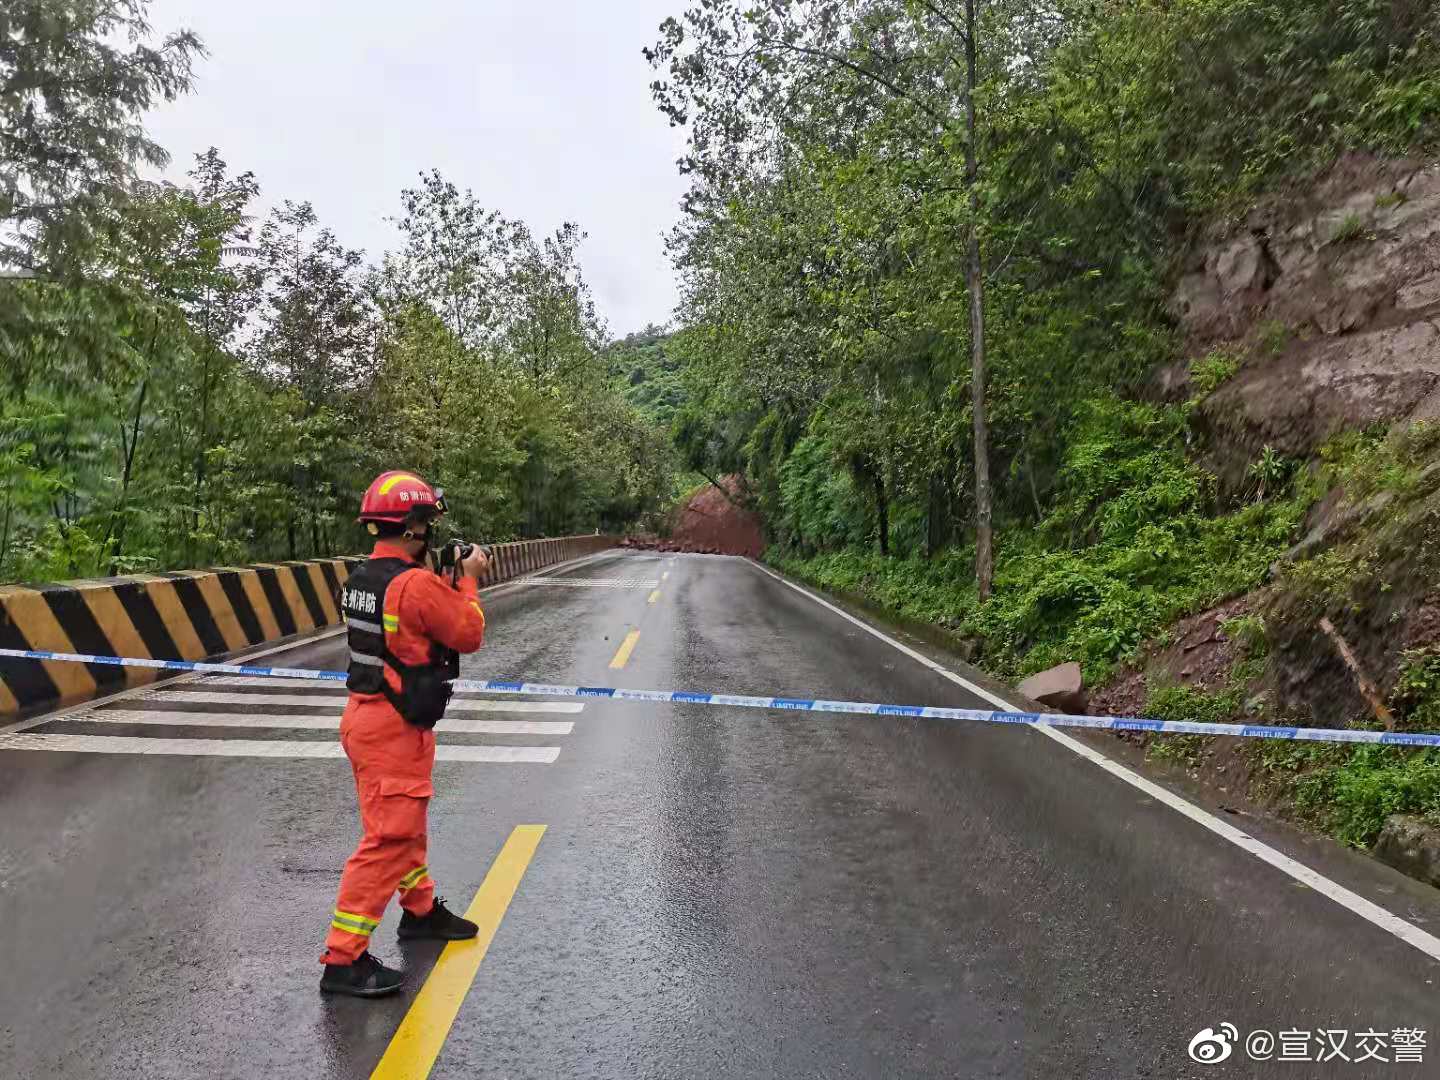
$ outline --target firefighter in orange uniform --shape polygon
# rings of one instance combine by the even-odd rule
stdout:
[[[368,953],[369,940],[394,893],[399,892],[403,913],[398,932],[401,939],[463,940],[477,935],[477,925],[450,912],[436,896],[426,863],[428,807],[435,750],[433,727],[443,714],[458,667],[458,656],[480,648],[486,623],[478,600],[478,581],[489,561],[478,546],[460,562],[461,576],[455,586],[428,569],[424,563],[437,520],[445,511],[442,494],[411,473],[396,470],[379,476],[365,493],[359,519],[377,540],[370,558],[347,581],[342,598],[350,648],[349,697],[339,733],[355,777],[364,837],[344,868],[323,961],[322,991],[372,998],[400,990],[403,976]]]

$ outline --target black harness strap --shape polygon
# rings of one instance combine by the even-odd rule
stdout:
[[[451,693],[449,682],[458,676],[458,655],[432,641],[429,661],[414,666],[398,659],[386,645],[385,600],[389,588],[399,576],[417,567],[401,558],[368,559],[347,581],[340,597],[345,619],[350,656],[346,688],[355,693],[382,694],[405,720],[419,727],[432,728],[442,715]],[[397,693],[385,676],[385,667],[392,667],[400,677],[402,690]]]

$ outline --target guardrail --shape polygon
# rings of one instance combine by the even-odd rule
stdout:
[[[76,581],[53,584],[0,587],[0,648],[191,661],[224,656],[340,623],[336,595],[360,558],[347,557]],[[6,664],[0,674],[0,716],[78,702],[155,680],[162,673],[151,669],[39,661]],[[496,544],[482,586],[493,585],[567,560],[616,546],[615,537],[590,535]]]

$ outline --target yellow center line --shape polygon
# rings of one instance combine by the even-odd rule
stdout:
[[[648,603],[653,605],[659,600],[661,593],[659,589],[655,589],[649,596]]]
[[[373,1073],[370,1080],[424,1080],[428,1077],[490,944],[546,829],[544,825],[519,825],[511,832],[464,916],[478,924],[480,931],[474,940],[449,942],[414,1000]]]
[[[637,630],[632,630],[623,641],[609,664],[610,669],[619,669],[625,667],[638,641],[641,633]]]

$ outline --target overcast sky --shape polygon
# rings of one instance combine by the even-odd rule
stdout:
[[[676,298],[661,236],[675,220],[682,183],[674,164],[683,144],[649,100],[650,69],[641,54],[664,17],[684,7],[683,0],[153,0],[149,18],[158,34],[184,26],[199,32],[211,55],[200,65],[194,94],[151,113],[148,129],[175,158],[168,176],[179,181],[196,153],[216,144],[233,170],[256,172],[266,206],[286,198],[310,201],[347,246],[364,248],[371,258],[398,245],[384,218],[399,213],[399,190],[414,183],[420,170],[437,167],[458,186],[472,188],[481,203],[544,232],[573,219],[590,234],[580,254],[598,303],[615,336],[668,320]]]

